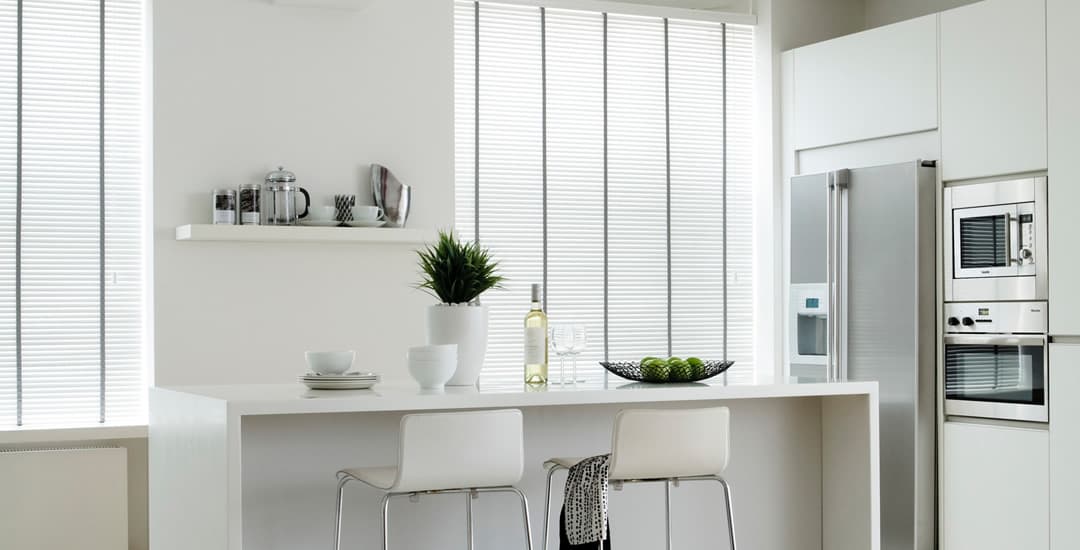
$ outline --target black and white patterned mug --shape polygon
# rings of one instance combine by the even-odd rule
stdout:
[[[335,220],[343,222],[350,221],[353,219],[352,210],[356,203],[356,195],[348,194],[338,194],[334,196],[335,216]]]

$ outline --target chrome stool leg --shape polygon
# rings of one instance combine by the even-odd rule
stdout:
[[[342,526],[343,489],[345,485],[350,479],[346,476],[339,474],[338,479],[337,492],[334,535],[333,540],[335,550],[340,550],[340,546]]]
[[[731,550],[736,550],[736,543],[731,490],[729,484],[722,478],[717,477],[717,479],[723,488],[725,497],[727,512],[728,533]]]
[[[474,546],[472,503],[474,496],[472,491],[465,492],[466,504],[467,534],[467,546],[468,550],[473,550]]]
[[[513,486],[509,489],[519,497],[521,504],[521,509],[523,518],[523,522],[526,540],[526,550],[532,550],[533,548],[531,534],[531,526],[528,507],[527,499],[523,492]]]
[[[542,550],[548,550],[548,543],[551,511],[552,489],[552,478],[555,472],[560,466],[554,465],[548,469],[546,484],[546,494],[542,540]]]
[[[382,550],[388,550],[389,544],[389,508],[390,500],[393,495],[387,492],[382,499],[382,533],[383,535]]]
[[[665,523],[666,545],[666,550],[672,550],[672,538],[671,505],[671,494],[672,484],[671,480],[665,480]]]

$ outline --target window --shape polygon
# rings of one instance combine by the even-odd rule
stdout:
[[[487,292],[482,300],[491,308],[490,338],[483,383],[520,383],[522,379],[522,319],[528,307],[530,283],[543,283],[550,322],[575,320],[587,324],[590,349],[579,357],[579,374],[596,381],[604,377],[599,360],[634,360],[652,354],[734,359],[729,381],[753,379],[752,116],[753,30],[750,26],[457,0],[455,13],[456,229],[462,238],[477,239],[494,252],[508,281],[505,290]],[[557,379],[558,358],[551,356],[551,379]]]
[[[119,425],[145,422],[146,220],[146,172],[145,7],[143,0],[0,0],[0,429],[21,426],[29,428],[71,427],[101,424]]]

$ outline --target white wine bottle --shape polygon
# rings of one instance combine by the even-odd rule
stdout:
[[[524,321],[524,353],[525,383],[530,384],[546,384],[548,380],[548,324],[547,317],[542,308],[541,295],[541,289],[539,284],[533,284],[531,288],[531,308]]]

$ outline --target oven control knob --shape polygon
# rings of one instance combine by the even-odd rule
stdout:
[[[962,320],[962,324],[969,327],[974,325],[975,323],[973,319],[969,317],[964,317]]]
[[[960,320],[956,317],[949,317],[947,320],[947,324],[950,326],[956,326],[960,325]]]

